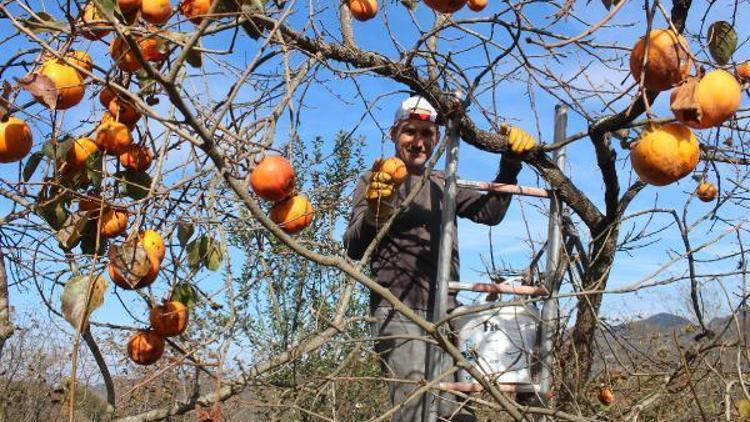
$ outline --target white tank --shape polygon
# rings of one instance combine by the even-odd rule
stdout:
[[[531,306],[508,303],[507,306],[463,315],[452,320],[451,325],[457,333],[458,346],[464,357],[482,372],[490,380],[502,383],[531,384],[530,368],[532,364],[532,353],[537,333],[537,326],[540,319],[538,311]],[[477,382],[466,370],[459,369],[458,382]],[[455,313],[467,310],[467,307],[457,307]]]

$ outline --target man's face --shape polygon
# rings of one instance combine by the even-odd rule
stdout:
[[[431,156],[439,135],[437,125],[428,121],[414,120],[410,119],[398,123],[391,131],[391,136],[395,144],[396,154],[405,164],[410,173],[419,173]]]

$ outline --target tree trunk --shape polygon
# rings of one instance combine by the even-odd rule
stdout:
[[[576,401],[576,397],[583,393],[591,371],[594,356],[593,351],[594,337],[596,330],[599,311],[602,299],[602,293],[580,296],[577,306],[576,322],[566,349],[564,353],[565,369],[564,379],[565,385],[560,388],[560,405],[567,408]],[[591,264],[587,272],[583,275],[582,286],[584,291],[605,289],[614,260],[619,230],[619,222],[610,222],[605,229],[593,234],[595,239],[590,259]]]

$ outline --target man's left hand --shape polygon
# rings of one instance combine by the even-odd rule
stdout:
[[[506,124],[502,124],[500,133],[508,138],[508,145],[512,153],[517,154],[523,154],[533,149],[536,145],[536,141],[534,137],[522,129],[514,126],[509,126]]]

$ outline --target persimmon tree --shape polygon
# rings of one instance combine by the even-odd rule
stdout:
[[[13,333],[12,292],[41,305],[70,342],[70,382],[75,386],[79,354],[90,354],[105,381],[109,417],[154,421],[194,411],[201,419],[221,418],[221,404],[251,393],[258,414],[312,419],[387,418],[391,411],[376,404],[383,392],[367,326],[365,291],[372,290],[420,326],[461,365],[467,363],[438,326],[418,316],[367,274],[373,243],[359,263],[347,259],[339,237],[350,208],[348,196],[371,151],[388,156],[389,102],[409,92],[424,96],[439,110],[443,123],[452,121],[463,142],[492,156],[507,152],[504,124],[518,125],[535,134],[540,144],[522,158],[529,177],[563,203],[564,258],[558,269],[538,268],[539,239],[529,232],[530,259],[512,264],[536,285],[545,270],[564,282],[559,298],[568,304],[557,322],[553,393],[521,404],[473,369],[485,392],[470,397],[481,410],[520,420],[536,413],[571,420],[604,415],[612,405],[629,416],[658,415],[674,397],[691,398],[693,416],[713,419],[741,412],[748,356],[744,352],[745,266],[746,110],[740,102],[748,77],[746,35],[740,25],[747,5],[734,1],[728,9],[689,1],[516,2],[381,0],[335,2],[188,0],[178,4],[160,0],[33,3],[14,0],[0,4],[3,46],[0,151],[3,216],[0,220],[0,350]],[[692,335],[670,343],[663,355],[654,356],[602,319],[607,297],[636,292],[645,296],[656,286],[687,284]],[[657,272],[636,274],[636,282],[611,284],[625,255],[652,254],[661,247]],[[185,392],[134,407],[130,400],[159,380],[174,380]],[[580,132],[553,140],[550,108],[563,104]],[[701,295],[716,295],[732,317],[717,327],[708,317]],[[128,376],[112,359],[132,369],[135,362],[155,365],[137,369],[138,382],[126,387],[116,381]],[[551,153],[567,147],[572,168],[559,168]],[[264,177],[254,171],[279,155],[285,161]],[[65,409],[72,421],[76,413],[76,388],[70,388]],[[723,405],[707,408],[698,397],[709,392]],[[102,348],[103,339],[116,339],[120,348]]]

